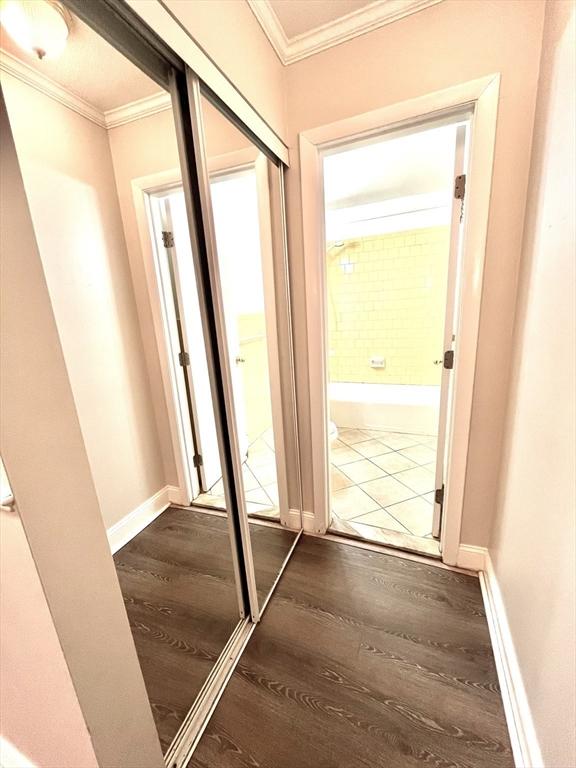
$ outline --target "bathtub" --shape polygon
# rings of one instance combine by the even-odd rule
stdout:
[[[440,397],[440,386],[432,385],[405,385],[362,383],[330,382],[329,387],[330,418],[340,427],[350,427],[378,429],[416,434],[436,435],[438,426],[438,416]]]

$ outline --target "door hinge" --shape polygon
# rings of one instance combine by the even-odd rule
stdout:
[[[443,505],[444,499],[444,491],[445,487],[443,484],[440,489],[436,489],[435,492],[435,503],[439,504],[441,506]]]
[[[443,367],[446,369],[453,369],[454,365],[454,350],[448,350],[444,352]]]
[[[466,179],[466,175],[462,174],[455,177],[454,191],[454,195],[455,199],[463,200],[465,196]]]
[[[162,241],[165,248],[170,248],[174,247],[174,234],[170,231],[162,231]]]
[[[201,455],[196,453],[193,457],[193,465],[196,469],[197,468],[203,465],[203,460]]]
[[[188,353],[186,352],[179,352],[178,356],[179,362],[179,363],[182,367],[190,365],[190,358]]]

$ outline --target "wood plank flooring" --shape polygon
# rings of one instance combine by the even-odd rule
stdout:
[[[170,508],[115,554],[114,559],[135,644],[163,750],[167,749],[206,678],[239,620],[238,607],[226,518],[191,509]],[[266,596],[296,535],[287,530],[251,524],[252,539],[258,592],[261,599]]]
[[[514,768],[478,579],[440,568],[311,537],[301,538],[262,620],[255,631],[189,764],[190,768],[413,768],[424,766],[443,768]]]

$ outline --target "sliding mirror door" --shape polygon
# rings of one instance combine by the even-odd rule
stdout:
[[[187,486],[182,463],[194,464],[194,439],[182,434],[184,461],[178,450],[178,391],[190,400],[217,440],[204,340],[198,315],[189,339],[178,326],[176,301],[191,311],[199,306],[194,264],[199,255],[184,205],[175,115],[166,76],[151,77],[122,54],[79,17],[73,16],[69,41],[60,58],[42,63],[26,56],[6,35],[2,37],[4,68],[2,86],[22,170],[44,270],[100,508],[162,751],[167,755],[194,702],[228,650],[241,619],[248,614],[239,567],[239,547],[226,515],[189,507],[195,491]],[[204,374],[196,392],[189,389],[182,352],[191,355]],[[66,499],[70,507],[70,529],[62,535],[74,537],[74,499]],[[33,67],[35,79],[18,76]]]
[[[275,251],[270,206],[270,180],[277,169],[269,158],[197,88],[195,92],[197,141],[203,175],[203,212],[213,268],[214,290],[220,303],[226,362],[230,385],[230,404],[233,420],[230,436],[241,471],[238,475],[239,504],[253,556],[253,570],[260,608],[265,601],[294,545],[297,533],[287,528],[290,524],[285,449],[285,433],[278,342],[278,313],[276,272],[280,255]],[[222,502],[222,486],[219,480],[195,501],[200,504],[218,507]],[[205,471],[213,477],[215,473],[204,461]]]

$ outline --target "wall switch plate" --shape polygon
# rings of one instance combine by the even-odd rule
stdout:
[[[386,362],[385,357],[375,356],[370,358],[370,365],[372,368],[383,369],[386,367]]]

